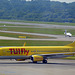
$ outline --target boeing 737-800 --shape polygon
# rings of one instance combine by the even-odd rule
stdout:
[[[31,59],[35,64],[37,61],[43,61],[43,63],[47,63],[47,59],[52,58],[62,58],[72,56],[75,54],[75,42],[72,43],[65,46],[23,46],[19,47],[21,46],[9,47],[0,47],[0,59],[16,59],[18,61],[23,61],[27,59]]]

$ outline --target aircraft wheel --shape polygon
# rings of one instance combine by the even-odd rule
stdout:
[[[43,63],[47,63],[47,60],[43,60]]]
[[[33,61],[33,63],[37,63],[37,61]]]

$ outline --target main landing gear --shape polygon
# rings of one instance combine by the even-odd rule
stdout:
[[[43,63],[47,63],[47,60],[43,60]]]
[[[37,63],[37,61],[33,61],[33,63]]]
[[[42,61],[45,65],[47,62],[47,60],[45,59]],[[33,63],[37,63],[37,61],[33,61]]]

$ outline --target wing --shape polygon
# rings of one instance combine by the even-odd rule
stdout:
[[[46,54],[40,54],[40,56],[44,56],[43,57],[48,59],[49,58],[61,58],[73,56],[75,55],[75,52],[68,52],[66,53],[58,53]]]

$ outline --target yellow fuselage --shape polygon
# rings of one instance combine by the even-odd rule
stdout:
[[[0,50],[0,56],[28,56],[38,54],[47,54],[60,53],[74,52],[75,52],[75,48],[71,46],[25,46],[21,47],[1,47]]]

